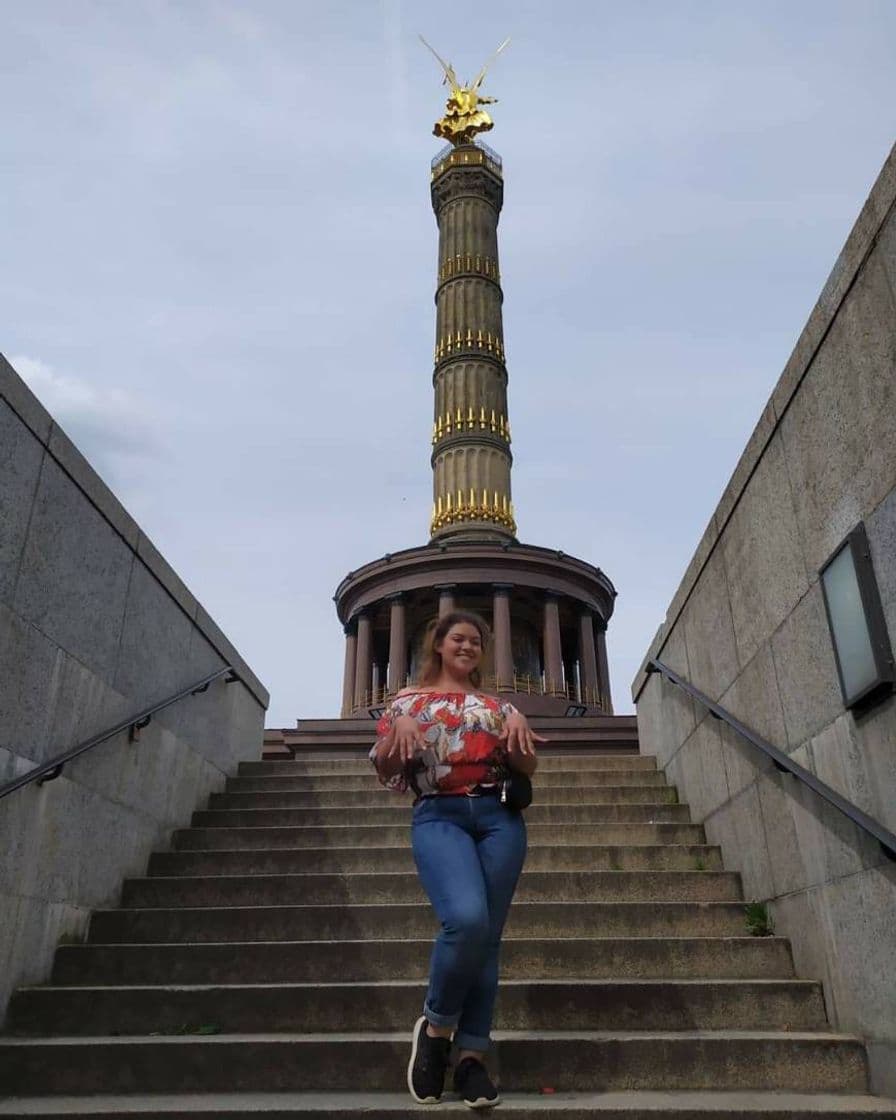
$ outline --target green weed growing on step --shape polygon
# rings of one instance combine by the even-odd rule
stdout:
[[[753,900],[744,906],[747,931],[751,936],[760,937],[772,936],[774,932],[773,920],[766,903]]]
[[[694,866],[697,871],[702,871],[706,870],[707,865],[705,859],[701,856],[696,856],[694,860]]]

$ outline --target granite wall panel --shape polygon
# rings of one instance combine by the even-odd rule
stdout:
[[[896,304],[877,248],[863,268],[780,424],[780,436],[796,501],[794,511],[803,547],[805,565],[812,579],[857,521],[874,511],[896,484],[896,331]]]
[[[13,602],[15,612],[68,653],[105,679],[112,679],[117,665],[126,597],[135,554],[54,460],[48,458],[34,502],[29,532],[22,553],[20,573]]]
[[[818,570],[849,532],[864,520],[891,643],[896,647],[896,151],[894,147],[814,309],[671,601],[664,624],[644,658],[674,652],[683,677],[887,829],[896,830],[896,695],[884,696],[868,709],[847,711],[842,703]],[[833,1028],[857,1033],[866,1040],[874,1090],[896,1095],[896,864],[886,860],[877,841],[794,777],[780,772],[730,727],[706,718],[682,719],[683,700],[672,700],[673,688],[644,675],[642,665],[633,686],[643,751],[656,756],[706,829],[708,840],[721,846],[725,867],[741,872],[746,895],[769,903],[778,933],[791,938],[798,975],[821,980]]]
[[[778,696],[783,710],[785,735],[771,740],[781,745],[786,743],[788,751],[794,749],[817,731],[826,726],[843,711],[843,704],[820,584],[817,580],[785,618],[770,640]]]
[[[882,606],[893,652],[896,641],[896,566],[892,562],[892,557],[896,556],[896,484],[894,488],[866,519],[866,530]]]
[[[22,551],[31,515],[45,450],[4,400],[0,399],[0,509],[2,516],[0,523],[0,604],[11,603],[20,564]]]
[[[239,675],[238,683],[214,682],[207,691],[157,715],[132,744],[125,731],[66,765],[61,776],[41,786],[32,784],[0,800],[0,966],[0,1019],[15,985],[47,980],[58,940],[82,938],[93,907],[116,905],[124,876],[144,874],[151,850],[168,845],[172,831],[187,824],[194,809],[222,787],[239,759],[260,755],[267,694],[237,651],[6,362],[0,358],[0,676],[0,782],[7,781],[124,720],[228,663]]]
[[[739,663],[746,666],[809,588],[780,438],[777,434],[770,442],[745,487],[720,539],[720,545],[726,571]]]
[[[696,688],[708,695],[719,696],[725,691],[738,675],[740,667],[726,574],[720,551],[715,551],[709,559],[682,613],[677,627],[684,630],[690,679]]]

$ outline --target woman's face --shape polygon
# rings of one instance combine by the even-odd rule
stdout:
[[[478,629],[470,623],[460,622],[452,626],[441,642],[436,645],[436,651],[441,655],[443,669],[455,676],[464,677],[469,676],[479,665],[482,655],[482,640]]]

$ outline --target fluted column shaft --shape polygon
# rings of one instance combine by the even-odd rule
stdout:
[[[582,686],[586,703],[596,703],[599,693],[599,684],[594,632],[593,617],[591,610],[583,608],[579,620],[579,632],[580,661],[582,680]]]
[[[443,617],[455,609],[455,605],[454,590],[456,585],[445,585],[436,589],[439,591],[439,618]]]
[[[547,592],[544,603],[543,643],[543,651],[545,671],[545,692],[561,691],[563,678],[561,637],[559,619],[559,605],[556,595]]]
[[[514,666],[513,662],[510,605],[510,587],[506,585],[496,585],[493,590],[493,623],[494,663],[498,690],[513,688]]]
[[[354,690],[354,709],[361,708],[365,702],[365,696],[371,690],[372,676],[372,628],[370,616],[363,612],[358,618],[357,631],[356,664]]]
[[[406,605],[403,595],[399,593],[392,598],[390,612],[390,629],[388,683],[389,692],[395,692],[404,687],[408,669],[407,664],[406,615]]]
[[[354,624],[349,624],[344,627],[345,639],[346,638],[341,714],[343,718],[349,716],[353,708],[357,639],[356,631]]]
[[[613,710],[606,641],[606,624],[602,622],[596,626],[596,647],[598,667],[598,674],[600,685],[600,692],[602,705],[607,714],[613,714]]]

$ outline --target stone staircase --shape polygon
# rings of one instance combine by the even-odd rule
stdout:
[[[410,1029],[421,1008],[434,922],[416,879],[408,841],[409,801],[381,790],[360,750],[371,728],[343,725],[344,735],[311,730],[296,762],[275,748],[263,761],[248,762],[174,840],[173,851],[153,854],[146,877],[125,882],[121,909],[94,913],[86,943],[59,947],[50,984],[16,992],[0,1047],[0,1116],[64,1117],[321,1117],[387,1120],[434,1109],[414,1105],[404,1088]],[[739,876],[729,872],[651,758],[639,756],[630,733],[570,734],[570,721],[555,721],[553,744],[543,750],[534,803],[528,813],[530,852],[505,933],[493,1068],[501,1080],[506,1120],[597,1117],[637,1120],[896,1116],[896,1103],[869,1096],[863,1043],[829,1030],[820,984],[794,978],[789,944],[781,938],[748,936]],[[436,1112],[468,1114],[449,1092]]]

